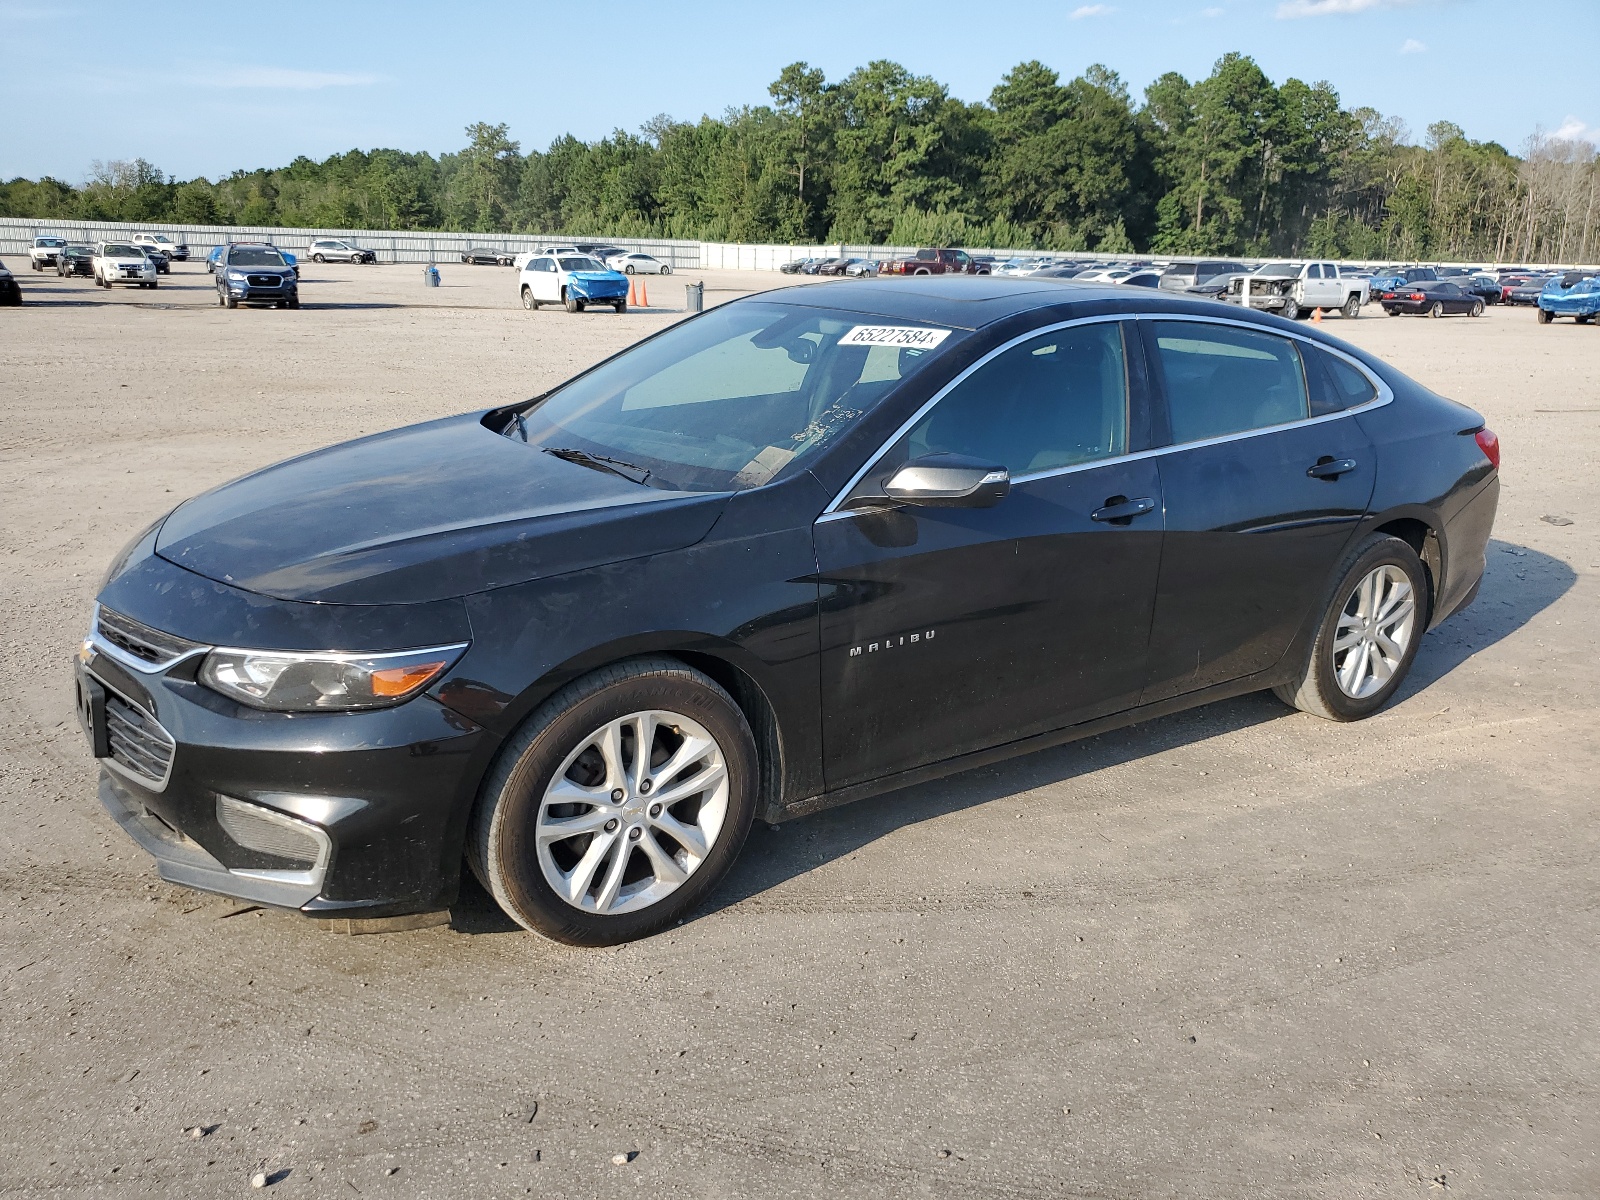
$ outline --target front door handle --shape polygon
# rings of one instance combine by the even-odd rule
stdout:
[[[1130,523],[1133,518],[1153,511],[1157,505],[1153,498],[1145,497],[1130,499],[1120,496],[1114,496],[1107,499],[1106,505],[1090,513],[1093,521],[1124,525]]]
[[[1308,477],[1330,480],[1334,480],[1344,474],[1356,470],[1358,463],[1352,459],[1335,459],[1329,456],[1325,456],[1308,469],[1307,473]]]

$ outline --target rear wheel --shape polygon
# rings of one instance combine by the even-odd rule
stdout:
[[[1273,688],[1276,695],[1288,705],[1331,720],[1348,721],[1364,718],[1381,709],[1392,697],[1410,669],[1429,619],[1428,573],[1410,544],[1389,535],[1373,534],[1355,547],[1341,566],[1306,663],[1297,679]]]
[[[1356,319],[1360,313],[1361,303],[1359,295],[1353,294],[1347,298],[1347,299],[1341,310],[1345,319]]]
[[[1591,322],[1591,317],[1586,315],[1574,316],[1575,323],[1580,324],[1587,324]]]
[[[624,268],[624,273],[631,275],[635,273],[635,267],[631,264],[626,264]]]
[[[1537,322],[1542,325],[1550,323],[1553,319],[1553,314],[1541,307],[1537,311]]]
[[[1427,314],[1431,318],[1441,318],[1444,314],[1444,310],[1442,302],[1435,301],[1430,307]]]
[[[627,309],[627,302],[624,300],[618,300],[614,306],[615,312],[620,315],[626,313]]]
[[[526,928],[575,945],[610,945],[638,938],[665,928],[706,895],[723,876],[745,842],[756,803],[757,753],[748,722],[730,696],[713,681],[674,659],[646,658],[613,665],[568,685],[544,704],[509,742],[484,786],[468,837],[468,863],[505,912]]]

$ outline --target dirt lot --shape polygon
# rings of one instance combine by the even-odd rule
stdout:
[[[372,430],[523,397],[669,321],[676,312],[571,315],[512,308],[510,271],[446,265],[442,289],[424,290],[418,268],[308,267],[301,312],[217,310],[204,267],[181,264],[155,294],[33,275],[12,258],[29,303],[0,313],[0,501],[6,653],[0,679],[0,1196],[212,1197],[243,1194],[258,1168],[289,1196],[571,1196],[1590,1197],[1600,1194],[1600,831],[1596,647],[1600,332],[1496,308],[1480,321],[1363,318],[1328,326],[1487,415],[1505,445],[1504,494],[1487,580],[1476,606],[1429,637],[1399,704],[1371,721],[1342,728],[1252,696],[756,833],[712,907],[667,935],[612,951],[571,950],[513,930],[474,887],[445,928],[359,939],[164,884],[96,804],[93,767],[71,714],[69,661],[103,566],[126,537],[183,496],[281,457]],[[710,273],[710,301],[781,279]],[[681,305],[684,275],[647,281],[652,301]]]

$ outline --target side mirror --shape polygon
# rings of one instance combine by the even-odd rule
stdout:
[[[909,462],[897,470],[884,486],[884,495],[893,502],[932,507],[986,508],[995,505],[1009,493],[1011,482],[1007,468],[958,454],[940,453],[922,456]]]

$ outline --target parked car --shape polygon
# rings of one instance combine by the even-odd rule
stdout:
[[[22,302],[22,296],[20,286],[12,273],[4,263],[0,263],[0,306],[20,306]]]
[[[627,249],[604,243],[579,243],[573,247],[560,251],[564,253],[581,253],[605,263],[610,257],[631,253]]]
[[[208,273],[215,273],[216,265],[226,248],[226,244],[215,246],[208,254],[206,264]]]
[[[631,252],[625,251],[602,260],[608,268],[627,274],[650,274],[671,275],[671,266],[650,255],[640,252]]]
[[[1486,306],[1482,298],[1462,290],[1456,283],[1448,280],[1413,282],[1393,290],[1386,290],[1379,295],[1379,302],[1389,317],[1403,314],[1424,315],[1435,318],[1450,315],[1481,316]]]
[[[1535,275],[1527,278],[1522,282],[1503,291],[1503,303],[1512,306],[1538,306],[1545,287],[1550,280],[1558,277],[1554,275]]]
[[[536,310],[546,303],[563,305],[569,313],[581,312],[591,304],[608,305],[620,314],[626,311],[629,288],[627,276],[603,265],[590,257],[574,253],[561,255],[540,255],[530,260],[519,273],[518,292],[523,308]]]
[[[1118,281],[1118,286],[1124,286],[1160,289],[1165,275],[1160,271],[1151,269],[1136,272]]]
[[[170,274],[170,259],[162,250],[147,244],[135,243],[155,265],[158,274]]]
[[[186,243],[176,242],[164,234],[156,233],[135,234],[131,240],[133,244],[160,251],[171,261],[188,261],[189,249]]]
[[[56,262],[57,275],[62,277],[83,276],[93,277],[95,250],[93,246],[80,243],[69,243],[59,251]]]
[[[516,255],[512,252],[481,247],[473,247],[461,253],[460,260],[464,264],[511,266],[515,263]]]
[[[1408,266],[1379,270],[1369,278],[1370,293],[1375,296],[1381,291],[1394,290],[1408,283],[1435,281],[1440,278],[1434,268],[1418,266]]]
[[[1081,281],[1085,273],[1082,269],[1076,266],[1057,266],[1037,269],[1027,273],[1027,278],[1078,279]]]
[[[1229,285],[1228,297],[1231,302],[1276,313],[1291,321],[1319,309],[1338,310],[1347,318],[1356,318],[1369,297],[1369,281],[1364,278],[1342,278],[1337,264],[1327,262],[1299,263],[1280,262],[1267,264],[1250,273],[1239,273]]]
[[[34,237],[29,252],[30,268],[35,271],[40,271],[54,265],[61,249],[67,245],[66,239],[52,235],[43,235]]]
[[[1481,272],[1464,278],[1451,280],[1465,291],[1480,297],[1489,305],[1496,305],[1502,303],[1502,284],[1493,276]]]
[[[838,276],[843,275],[854,260],[846,255],[825,260],[819,264],[816,274],[823,276]]]
[[[1244,277],[1234,273],[1222,273],[1205,279],[1183,290],[1185,294],[1201,296],[1205,298],[1227,302],[1229,298],[1228,294],[1233,280]]]
[[[234,310],[241,304],[264,304],[272,307],[298,309],[300,305],[297,274],[285,254],[272,244],[263,242],[237,242],[227,244],[217,262],[215,270],[218,304]]]
[[[1149,289],[1040,287],[999,279],[826,283],[736,299],[671,327],[532,400],[365,437],[270,466],[190,500],[134,537],[109,567],[75,665],[79,708],[108,812],[172,881],[321,918],[383,918],[449,906],[463,859],[519,924],[575,944],[609,945],[667,928],[705,899],[736,858],[754,819],[773,822],[1231,696],[1271,689],[1290,705],[1341,722],[1373,715],[1398,693],[1427,632],[1476,596],[1497,504],[1499,445],[1479,415],[1336,339],[1241,308],[1225,314]]]
[[[96,286],[110,288],[117,284],[129,284],[152,289],[158,287],[156,263],[148,257],[143,248],[128,242],[103,242],[97,244],[92,262],[93,276]]]
[[[779,273],[790,274],[800,273],[803,267],[810,263],[812,259],[808,257],[805,257],[785,262],[778,267]]]
[[[1579,324],[1588,324],[1600,314],[1600,278],[1591,273],[1571,272],[1550,277],[1541,293],[1538,303],[1538,323],[1547,324],[1557,317],[1571,317]]]
[[[1244,272],[1248,269],[1242,263],[1228,260],[1175,261],[1161,272],[1161,289],[1172,291],[1181,291],[1203,279],[1222,273]]]
[[[228,246],[242,244],[251,245],[270,244],[272,243],[225,243],[214,248],[208,253],[207,266],[208,273],[215,274],[216,268]],[[293,253],[278,247],[273,246],[298,280],[299,274],[297,259]]]
[[[312,242],[308,248],[308,254],[312,261],[319,263],[330,262],[342,262],[376,264],[376,252],[370,249],[361,247],[353,242],[337,239],[320,239]]]
[[[927,248],[918,250],[908,258],[887,260],[881,264],[879,273],[883,275],[901,275],[906,276],[956,274],[989,274],[989,268],[980,268],[965,251],[957,249]]]
[[[844,274],[849,277],[858,278],[876,276],[879,272],[881,264],[879,260],[865,259],[852,259],[850,265],[845,269]]]

